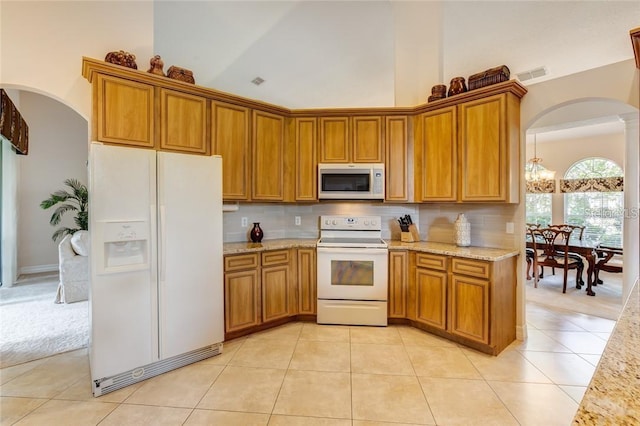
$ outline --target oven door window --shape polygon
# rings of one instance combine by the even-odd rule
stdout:
[[[374,286],[374,261],[354,260],[331,260],[331,285],[336,286]]]
[[[350,192],[370,192],[370,174],[340,174],[336,173],[334,174],[323,174],[321,177],[321,190],[325,192],[347,191]]]

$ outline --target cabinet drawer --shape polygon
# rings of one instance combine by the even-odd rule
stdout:
[[[489,278],[490,263],[488,262],[467,259],[457,258],[452,258],[452,272],[455,274],[460,274],[478,277],[483,278]]]
[[[233,255],[229,256],[225,256],[224,261],[225,272],[235,271],[239,270],[255,268],[259,266],[258,253],[250,253],[252,254]]]
[[[443,270],[443,271],[447,269],[447,258],[446,256],[431,254],[418,253],[416,256],[416,267],[427,268],[439,270]]]
[[[290,253],[289,255],[289,250],[278,250],[274,251],[262,252],[262,266],[267,266],[285,263],[289,263]]]

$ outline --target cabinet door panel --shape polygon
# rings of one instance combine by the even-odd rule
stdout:
[[[94,137],[99,141],[151,148],[155,146],[154,133],[154,90],[153,86],[114,77],[98,74],[95,85],[94,98],[94,106],[97,110],[97,118],[94,123]]]
[[[419,192],[415,195],[422,201],[455,201],[457,197],[457,181],[458,173],[457,150],[457,139],[456,106],[422,114],[419,118],[421,131],[417,142],[416,153],[417,157],[416,174],[417,180],[416,188]]]
[[[506,200],[507,186],[507,173],[509,169],[507,151],[507,140],[503,118],[506,114],[506,108],[505,95],[498,95],[476,101],[460,104],[460,110],[461,128],[460,132],[461,166],[462,179],[461,184],[461,201],[499,201]]]
[[[315,249],[298,249],[297,259],[298,259],[297,267],[298,281],[298,308],[300,314],[316,314],[317,295],[316,284],[316,254]]]
[[[284,197],[284,119],[279,116],[259,111],[253,111],[253,141],[252,200],[283,201]]]
[[[408,136],[407,117],[386,117],[385,129],[386,153],[386,194],[385,199],[388,201],[408,201],[408,192],[409,188],[408,181]]]
[[[297,118],[295,121],[296,143],[296,167],[295,171],[296,175],[295,179],[296,185],[296,201],[317,201],[317,122],[316,118]]]
[[[249,109],[235,105],[212,102],[212,130],[211,135],[214,154],[221,155],[223,160],[223,200],[249,200],[250,170],[251,158],[249,126],[250,122]]]
[[[289,316],[289,265],[282,265],[262,269],[262,321],[266,322]]]
[[[210,150],[207,135],[207,98],[200,97],[166,89],[160,89],[160,118],[161,122],[160,139],[160,149],[202,154],[208,154]]]
[[[260,303],[259,278],[257,269],[235,272],[225,274],[225,330],[227,333],[255,326],[260,324]]]
[[[446,307],[447,295],[447,272],[416,268],[416,321],[424,323],[445,330],[446,326],[447,311]]]
[[[483,343],[489,344],[489,282],[484,280],[464,276],[452,275],[451,304],[451,332],[458,335]]]
[[[349,123],[348,117],[320,117],[320,135],[319,162],[324,163],[346,163],[350,162]]]
[[[389,273],[388,318],[407,318],[408,279],[408,252],[404,251],[391,251],[389,254]]]
[[[352,122],[353,134],[352,145],[352,162],[357,163],[379,163],[383,162],[384,150],[382,127],[382,118],[377,116],[367,117],[353,117]]]

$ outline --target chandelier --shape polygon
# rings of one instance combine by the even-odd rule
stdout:
[[[537,156],[537,145],[536,134],[534,134],[534,157],[527,161],[525,172],[525,180],[530,181],[551,180],[555,178],[555,171],[547,170],[542,164],[543,160]]]

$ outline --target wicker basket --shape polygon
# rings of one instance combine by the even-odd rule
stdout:
[[[472,90],[509,80],[510,75],[510,71],[508,67],[504,65],[498,67],[492,68],[476,74],[471,75],[468,79],[468,90]]]

